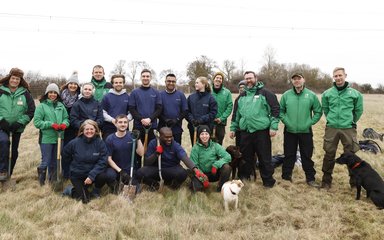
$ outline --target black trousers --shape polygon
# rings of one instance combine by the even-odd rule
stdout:
[[[188,175],[186,170],[180,165],[177,165],[172,167],[162,168],[162,177],[164,181],[164,183],[172,188],[177,188],[186,180],[187,176]],[[136,173],[136,177],[138,181],[150,186],[155,187],[159,185],[160,178],[159,175],[159,170],[157,166],[145,166],[139,169],[138,169]]]
[[[249,179],[255,167],[255,152],[258,158],[259,164],[259,169],[262,180],[264,186],[271,187],[275,184],[275,180],[273,177],[274,172],[274,168],[271,161],[272,160],[271,151],[271,141],[269,133],[269,129],[264,129],[266,130],[261,130],[251,133],[244,131],[241,132],[241,138],[240,149],[243,155],[245,162],[245,164],[240,167],[238,175],[240,179]]]
[[[282,171],[282,178],[291,178],[293,169],[296,161],[296,156],[297,148],[299,145],[302,164],[303,169],[305,173],[307,182],[315,180],[315,176],[316,172],[314,168],[314,162],[312,161],[313,149],[313,136],[312,132],[310,133],[291,133],[284,131],[284,152],[285,158],[283,162]]]
[[[77,200],[82,200],[83,203],[88,203],[90,200],[90,195],[89,188],[93,185],[85,185],[84,182],[87,177],[82,177],[84,178],[78,177],[72,177],[72,175],[70,179],[74,188],[72,194],[72,198],[79,199]],[[105,184],[105,180],[100,178],[100,177],[98,174],[94,182],[96,188],[100,188]]]
[[[227,126],[220,124],[214,126],[215,130],[215,142],[220,143],[218,144],[222,145],[225,135],[225,127]],[[214,130],[210,131],[213,132],[213,131]]]

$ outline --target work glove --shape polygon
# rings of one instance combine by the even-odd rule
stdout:
[[[24,126],[24,125],[18,122],[14,122],[16,123],[11,124],[9,128],[11,132],[12,131],[13,133],[17,132],[17,130]]]
[[[196,167],[194,170],[195,176],[199,181],[203,183],[204,188],[208,188],[209,186],[209,180],[207,176],[198,169]]]
[[[68,126],[64,123],[63,123],[59,125],[59,128],[64,131],[67,127]]]
[[[130,180],[130,176],[129,175],[126,171],[122,170],[120,172],[120,178],[122,183],[127,184],[128,184]]]
[[[217,171],[217,168],[213,166],[212,165],[211,172],[213,175],[216,175]]]
[[[56,123],[53,123],[51,126],[54,130],[59,131],[60,129],[60,125]]]
[[[5,131],[9,131],[10,127],[10,126],[9,122],[4,119],[3,118],[0,122],[0,129],[1,129]]]
[[[140,131],[138,130],[133,130],[132,133],[132,137],[137,140],[141,139],[140,138]]]
[[[171,127],[178,123],[177,119],[166,119],[165,122],[168,127]]]
[[[197,126],[200,125],[201,122],[198,120],[193,119],[191,122],[192,122],[193,126]]]
[[[156,153],[158,154],[162,154],[163,152],[163,147],[161,145],[157,145],[159,146],[156,146]]]

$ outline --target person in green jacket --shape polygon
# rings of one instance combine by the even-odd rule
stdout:
[[[18,148],[22,132],[24,131],[26,125],[32,120],[35,109],[35,103],[29,91],[29,84],[23,79],[24,73],[21,69],[16,68],[12,68],[7,76],[0,80],[0,181],[3,181],[11,177],[18,157]],[[8,175],[10,139],[10,135],[12,132],[12,144],[11,155],[12,157],[11,162],[10,175]]]
[[[356,137],[357,133],[356,128],[357,123],[363,113],[363,97],[361,93],[355,89],[351,88],[349,84],[346,80],[347,75],[344,68],[338,67],[333,70],[333,75],[334,83],[332,87],[325,91],[322,95],[322,105],[323,111],[326,117],[326,125],[324,137],[323,148],[325,152],[322,169],[323,173],[322,183],[322,187],[326,189],[330,189],[332,182],[332,175],[335,162],[335,156],[338,146],[339,141],[341,141],[345,152],[356,152],[360,149]],[[351,177],[350,180],[351,187],[356,186]]]
[[[49,174],[49,181],[53,181],[56,180],[57,152],[57,144],[59,135],[63,137],[62,131],[64,131],[69,125],[68,113],[64,105],[61,101],[59,89],[55,83],[50,83],[47,87],[44,95],[40,97],[40,105],[37,106],[34,116],[34,124],[41,132],[41,139],[40,146],[42,159],[40,164],[37,168],[39,182],[41,186],[45,184],[47,168],[48,166]]]
[[[208,178],[210,182],[214,182],[218,181],[217,192],[221,191],[222,185],[229,180],[232,169],[228,163],[231,161],[231,157],[229,153],[219,144],[211,140],[210,135],[211,135],[209,127],[206,125],[200,125],[197,130],[198,137],[198,141],[193,147],[191,151],[190,158],[197,168],[205,174]],[[199,191],[203,189],[203,184],[196,178],[192,178],[192,184],[195,191]]]
[[[313,135],[311,127],[319,121],[322,115],[322,110],[321,105],[315,93],[305,87],[305,79],[301,73],[296,73],[292,75],[291,80],[293,87],[285,92],[280,99],[280,120],[285,124],[284,133],[284,152],[285,158],[282,167],[282,179],[292,182],[292,173],[296,160],[297,147],[299,146],[300,154],[302,162],[302,166],[306,176],[306,181],[309,186],[316,187],[320,186],[315,180],[315,176],[316,172],[314,168],[314,162],[312,161],[313,149]]]
[[[213,78],[213,82],[212,95],[216,101],[218,106],[218,110],[216,116],[214,120],[213,133],[213,137],[216,142],[222,145],[225,134],[225,128],[227,123],[227,119],[231,113],[233,105],[231,92],[223,86],[224,74],[218,71]]]
[[[105,73],[104,72],[104,68],[100,65],[95,65],[93,68],[92,74],[92,78],[91,82],[94,86],[95,87],[95,91],[93,95],[96,101],[101,102],[105,94],[107,94],[112,87],[113,87],[111,83],[106,81],[105,76],[104,78]]]
[[[272,164],[271,143],[270,137],[275,137],[278,128],[279,116],[279,111],[280,107],[276,95],[265,88],[263,83],[257,80],[257,76],[255,72],[251,71],[245,71],[244,78],[247,83],[245,90],[240,96],[237,106],[234,106],[236,118],[231,122],[230,131],[230,137],[234,139],[236,130],[240,129],[241,133],[240,150],[245,160],[245,164],[240,167],[238,175],[240,179],[250,179],[250,175],[253,174],[255,167],[255,152],[259,161],[259,168],[264,187],[272,188],[276,182],[273,176],[274,172],[274,168]]]

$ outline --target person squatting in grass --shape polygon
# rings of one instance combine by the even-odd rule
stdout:
[[[34,114],[34,126],[39,129],[41,134],[41,140],[40,144],[41,154],[41,164],[37,167],[38,179],[41,186],[45,184],[47,169],[48,167],[48,178],[50,182],[56,181],[57,167],[57,145],[59,133],[63,139],[63,133],[69,124],[68,113],[64,105],[62,104],[58,86],[54,83],[50,83],[45,90],[45,94],[40,97],[40,104],[38,105]]]
[[[103,111],[103,115],[104,119],[102,135],[104,140],[111,134],[116,132],[116,126],[115,117],[120,114],[125,114],[128,118],[129,121],[132,120],[132,116],[129,112],[129,96],[124,87],[125,83],[125,76],[121,74],[112,75],[111,80],[113,87],[103,98],[101,104]]]
[[[84,203],[88,203],[90,200],[91,194],[89,190],[90,186],[94,183],[94,189],[100,189],[105,184],[105,180],[99,176],[106,169],[108,154],[106,145],[100,137],[100,131],[98,125],[95,121],[88,119],[81,124],[78,137],[77,137],[71,141],[64,147],[62,155],[62,160],[68,162],[70,165],[70,179],[74,188],[69,188],[68,195],[73,198],[80,200]],[[98,197],[99,193],[95,190],[92,195],[94,197]]]
[[[121,189],[118,189],[121,180],[123,184],[128,185],[130,180],[131,162],[134,159],[131,159],[133,150],[141,157],[144,153],[144,148],[142,143],[140,139],[138,139],[140,134],[138,131],[132,132],[128,131],[129,120],[126,114],[121,114],[116,116],[115,123],[117,130],[114,134],[110,134],[105,141],[107,146],[108,152],[108,166],[106,170],[100,174],[100,178],[104,178],[107,184],[110,188],[112,193],[116,193]],[[138,183],[135,178],[135,172],[139,166],[135,160],[134,165],[135,170],[133,174],[132,184],[137,185]],[[133,139],[136,139],[135,149],[133,149]]]
[[[85,120],[90,119],[94,121],[98,124],[98,128],[101,129],[104,120],[102,108],[100,102],[96,101],[93,95],[94,91],[94,86],[90,83],[84,83],[81,89],[81,98],[73,104],[70,115],[70,124],[78,131],[81,125]]]
[[[227,124],[227,119],[231,113],[233,105],[231,92],[226,88],[225,88],[223,84],[224,78],[224,73],[218,72],[214,75],[213,80],[212,95],[216,101],[218,106],[217,113],[214,119],[214,123],[213,128],[215,129],[215,133],[211,132],[216,136],[212,136],[216,142],[222,145],[225,134],[225,128]]]
[[[192,145],[194,144],[194,133],[199,125],[206,125],[211,128],[213,127],[213,123],[217,112],[217,103],[211,93],[211,88],[207,78],[205,77],[198,77],[195,82],[195,86],[196,92],[192,94],[187,98],[188,112],[187,116],[188,126],[189,131]]]
[[[316,124],[320,119],[322,115],[322,110],[321,105],[315,93],[305,87],[305,79],[301,73],[294,73],[291,78],[292,88],[284,92],[280,100],[280,120],[285,124],[284,133],[284,152],[285,158],[282,167],[282,179],[292,182],[292,173],[296,160],[297,147],[299,146],[303,169],[305,173],[307,185],[314,187],[319,187],[319,184],[315,180],[315,176],[316,172],[314,168],[314,162],[312,161],[313,149],[314,148],[313,141],[312,125]]]
[[[18,149],[22,132],[23,132],[27,124],[32,120],[35,109],[35,103],[29,91],[29,84],[23,79],[24,73],[21,69],[16,68],[12,68],[7,76],[0,80],[0,181],[5,181],[8,177],[8,168],[10,141],[9,136],[12,132],[12,147],[11,152],[12,156],[11,163],[10,175],[12,175],[18,156]]]
[[[191,152],[190,157],[192,161],[196,166],[199,169],[207,176],[210,182],[214,182],[218,181],[217,190],[218,192],[221,191],[222,185],[229,180],[232,169],[229,163],[231,161],[231,157],[229,153],[219,144],[211,140],[211,133],[209,127],[206,125],[202,125],[197,128],[198,140],[192,148]],[[201,180],[199,180],[197,175],[197,177],[192,178],[191,187],[193,191],[199,191],[203,190],[205,186],[203,184]]]
[[[245,162],[239,169],[239,175],[240,179],[249,179],[255,167],[255,153],[257,154],[259,165],[259,169],[264,187],[272,188],[276,181],[273,177],[274,172],[274,168],[272,164],[271,143],[271,137],[275,136],[278,128],[279,116],[279,103],[275,94],[266,89],[263,83],[257,80],[257,76],[255,72],[251,71],[245,71],[244,76],[247,83],[244,93],[240,95],[237,106],[233,107],[236,109],[236,117],[232,122],[230,128],[230,138],[234,138],[236,130],[241,129],[241,135],[240,148],[244,158]]]
[[[173,189],[178,189],[188,176],[187,170],[180,165],[180,160],[185,164],[187,168],[195,171],[196,166],[190,159],[184,149],[173,139],[172,130],[168,127],[164,127],[159,130],[160,135],[159,140],[160,145],[158,145],[156,139],[151,140],[148,146],[147,152],[145,154],[144,166],[137,171],[137,178],[139,182],[142,182],[149,186],[151,191],[158,190],[160,178],[159,176],[158,157],[161,156],[161,172],[165,184]]]
[[[176,89],[176,76],[171,73],[166,76],[165,83],[165,90],[161,91],[160,94],[162,101],[163,106],[162,111],[159,117],[159,123],[158,127],[159,129],[166,126],[171,128],[173,133],[173,137],[175,141],[181,144],[183,131],[182,126],[182,120],[186,117],[188,110],[187,101],[184,93]]]
[[[344,152],[357,152],[360,148],[356,139],[357,131],[356,132],[357,123],[363,113],[363,97],[361,93],[355,89],[351,88],[350,84],[345,80],[347,76],[344,68],[338,67],[333,70],[333,77],[334,81],[333,86],[324,92],[323,93],[321,98],[323,111],[326,117],[326,126],[324,136],[323,148],[325,152],[322,169],[323,173],[322,183],[322,187],[328,189],[331,187],[332,181],[332,175],[335,163],[335,156],[339,141],[343,144]],[[351,176],[350,181],[351,188],[352,187],[356,186],[353,179]]]
[[[61,91],[60,96],[69,116],[73,105],[78,99],[80,94],[80,87],[78,77],[78,73],[75,71],[70,77],[65,84],[61,87]],[[75,138],[77,134],[77,130],[71,125],[65,129],[64,133],[64,137],[63,146],[64,146],[70,141]],[[62,171],[64,179],[69,179],[69,165],[67,165],[62,161],[61,160],[62,166]]]

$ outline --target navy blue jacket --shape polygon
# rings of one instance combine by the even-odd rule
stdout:
[[[161,113],[162,108],[162,104],[160,95],[158,91],[151,87],[145,87],[141,86],[141,87],[135,89],[131,92],[129,106],[129,110],[132,115],[134,119],[134,128],[138,129],[142,127],[141,120],[144,118],[150,118],[152,123],[152,128],[157,128],[157,119]]]
[[[62,158],[63,162],[70,164],[70,173],[71,177],[83,179],[89,177],[93,182],[97,175],[104,171],[107,166],[107,149],[106,145],[102,139],[98,137],[95,137],[91,139],[87,139],[84,135],[82,135],[70,141],[64,148],[62,154]]]
[[[103,98],[101,102],[102,109],[111,117],[114,119],[117,115],[121,114],[128,115],[129,111],[129,96],[126,92],[124,88],[121,93],[116,93],[112,88]],[[116,129],[114,125],[113,125],[111,121],[104,121],[104,127],[106,127],[110,129]]]
[[[197,92],[190,95],[187,100],[188,106],[188,114],[187,119],[190,124],[192,124],[192,120],[198,120],[200,125],[205,125],[212,126],[213,122],[214,119],[217,113],[218,106],[216,101],[210,92]]]
[[[159,128],[167,126],[166,120],[170,119],[178,121],[174,126],[170,126],[174,134],[183,133],[182,124],[182,120],[186,115],[188,110],[187,101],[185,96],[183,92],[177,90],[171,93],[164,91],[159,92],[161,97],[163,106],[161,114],[159,118]]]
[[[89,99],[82,97],[77,101],[73,104],[70,115],[70,125],[74,127],[74,128],[78,130],[83,122],[88,119],[94,120],[98,124],[99,128],[101,128],[104,120],[103,115],[102,108],[99,102],[97,101],[92,97]]]

